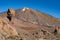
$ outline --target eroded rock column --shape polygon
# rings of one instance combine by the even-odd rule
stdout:
[[[15,14],[15,10],[11,8],[9,8],[7,12],[7,17],[10,22],[15,23],[13,22]]]

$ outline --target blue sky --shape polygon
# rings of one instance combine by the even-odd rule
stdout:
[[[51,15],[57,18],[60,18],[60,0],[0,0],[0,12],[6,11],[9,7],[10,8],[19,9],[23,7],[26,7],[38,10]]]

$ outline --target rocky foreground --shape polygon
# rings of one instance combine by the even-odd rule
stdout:
[[[10,9],[9,8],[7,12],[4,12],[0,13],[0,40],[60,40],[60,20],[54,17],[43,13],[32,9],[30,8],[24,8],[16,10],[15,10],[11,8]]]

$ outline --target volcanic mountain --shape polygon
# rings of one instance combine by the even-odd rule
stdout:
[[[31,9],[32,8],[24,8],[16,10],[15,10],[11,8],[9,9],[8,10],[8,11],[0,13],[0,40],[60,40],[60,20],[52,16],[39,11]]]

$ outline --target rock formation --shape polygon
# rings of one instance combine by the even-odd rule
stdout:
[[[9,8],[7,12],[7,18],[10,19],[8,20],[13,22],[15,14],[15,10],[11,8]]]

